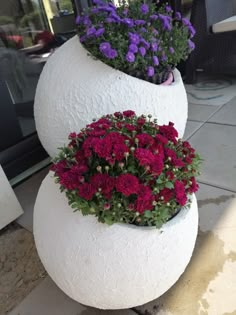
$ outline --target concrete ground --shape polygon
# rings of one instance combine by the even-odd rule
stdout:
[[[199,179],[200,189],[197,194],[200,219],[198,236],[196,246],[190,263],[185,272],[174,286],[160,298],[147,304],[131,310],[109,311],[101,311],[83,306],[67,297],[53,282],[48,276],[40,282],[32,292],[8,314],[15,315],[127,315],[236,315],[236,187],[236,98],[232,98],[227,104],[210,106],[209,105],[189,104],[189,116],[185,136],[202,156],[204,160],[201,175]],[[17,221],[28,230],[32,232],[32,214],[35,197],[39,186],[47,171],[42,171],[31,178],[16,188],[15,191],[26,213]]]

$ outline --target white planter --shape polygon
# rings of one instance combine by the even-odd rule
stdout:
[[[116,70],[99,61],[92,58],[80,43],[77,35],[66,43],[52,55],[45,66],[40,78],[36,92],[35,105],[35,113],[36,127],[41,141],[50,156],[55,156],[57,152],[57,148],[62,146],[67,142],[68,134],[73,131],[77,132],[87,124],[91,122],[93,118],[97,118],[105,114],[112,113],[129,109],[133,110],[138,114],[151,114],[158,119],[158,124],[168,124],[170,120],[175,123],[175,127],[179,132],[179,136],[182,137],[184,132],[187,118],[187,97],[180,73],[176,69],[174,72],[174,83],[169,86],[158,86],[142,80],[138,79]]]
[[[34,236],[39,255],[48,273],[60,288],[73,299],[83,304],[103,309],[119,309],[128,308],[144,304],[160,296],[173,285],[184,271],[191,257],[196,239],[198,227],[198,212],[196,199],[194,195],[190,209],[183,208],[178,215],[163,226],[160,231],[155,228],[139,227],[123,224],[116,224],[109,226],[98,222],[96,216],[84,216],[79,212],[74,213],[68,205],[65,194],[59,192],[59,185],[55,184],[50,173],[43,182],[37,197],[34,213]]]

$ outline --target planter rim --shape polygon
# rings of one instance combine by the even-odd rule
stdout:
[[[132,76],[126,73],[112,67],[108,65],[96,57],[91,54],[81,43],[78,36],[76,35],[70,39],[65,45],[69,42],[75,40],[77,40],[77,42],[84,54],[85,55],[89,58],[91,62],[96,62],[101,64],[99,65],[103,65],[103,67],[109,69],[110,71],[114,71],[118,75],[128,76],[130,79],[131,80],[138,80],[144,84],[148,84],[149,85],[154,86],[165,89],[165,88],[170,87],[176,86],[177,84],[181,83],[182,77],[181,79],[181,75],[177,68],[175,68],[172,70],[171,71],[173,74],[173,80],[171,84],[167,85],[163,84],[164,82],[160,84],[155,84]]]

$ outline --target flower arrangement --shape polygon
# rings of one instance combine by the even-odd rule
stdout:
[[[198,190],[195,176],[199,174],[199,167],[201,160],[199,156],[187,141],[178,140],[178,134],[173,124],[158,126],[156,119],[151,120],[151,115],[137,117],[133,111],[127,110],[122,113],[117,112],[112,115],[107,115],[88,125],[78,135],[74,132],[69,135],[70,142],[68,146],[61,149],[59,154],[55,159],[52,167],[56,181],[60,186],[61,191],[65,191],[67,197],[72,208],[81,211],[83,215],[92,214],[96,216],[100,222],[111,224],[120,222],[144,226],[154,226],[159,227],[177,213],[181,207],[190,205],[190,195]]]
[[[117,7],[111,2],[104,2],[101,0],[94,0],[94,6],[81,14],[76,20],[78,27],[78,32],[81,42],[91,55],[99,59],[112,67],[135,77],[149,81],[158,84],[167,80],[170,73],[181,60],[186,60],[189,54],[194,48],[194,44],[191,39],[194,35],[195,31],[189,20],[182,17],[179,12],[174,13],[169,5],[163,5],[159,6],[152,2],[148,4],[140,0],[136,0],[130,1],[128,5],[125,1]]]

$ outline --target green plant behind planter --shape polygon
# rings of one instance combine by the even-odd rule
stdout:
[[[172,124],[160,126],[155,120],[151,122],[151,115],[137,117],[133,111],[129,110],[122,113],[116,113],[112,115],[107,115],[89,125],[78,134],[72,132],[69,137],[70,142],[68,146],[61,149],[59,155],[55,160],[52,169],[55,173],[56,182],[60,183],[61,191],[65,192],[70,204],[73,209],[81,211],[83,215],[94,214],[100,222],[111,224],[119,222],[145,226],[154,226],[159,227],[177,213],[181,207],[190,206],[190,195],[198,190],[195,176],[199,174],[199,167],[201,160],[199,156],[188,142],[177,138],[178,134]]]
[[[195,31],[190,22],[178,12],[174,14],[173,11],[169,5],[163,5],[159,8],[153,3],[146,4],[141,0],[136,0],[132,1],[128,4],[122,2],[118,8],[112,2],[103,2],[100,0],[94,0],[95,6],[90,8],[81,15],[77,17],[78,32],[81,42],[90,53],[95,57],[114,68],[136,77],[156,83],[161,83],[166,80],[170,71],[182,60],[186,60],[191,51],[194,49],[194,44],[191,40],[195,33]]]

